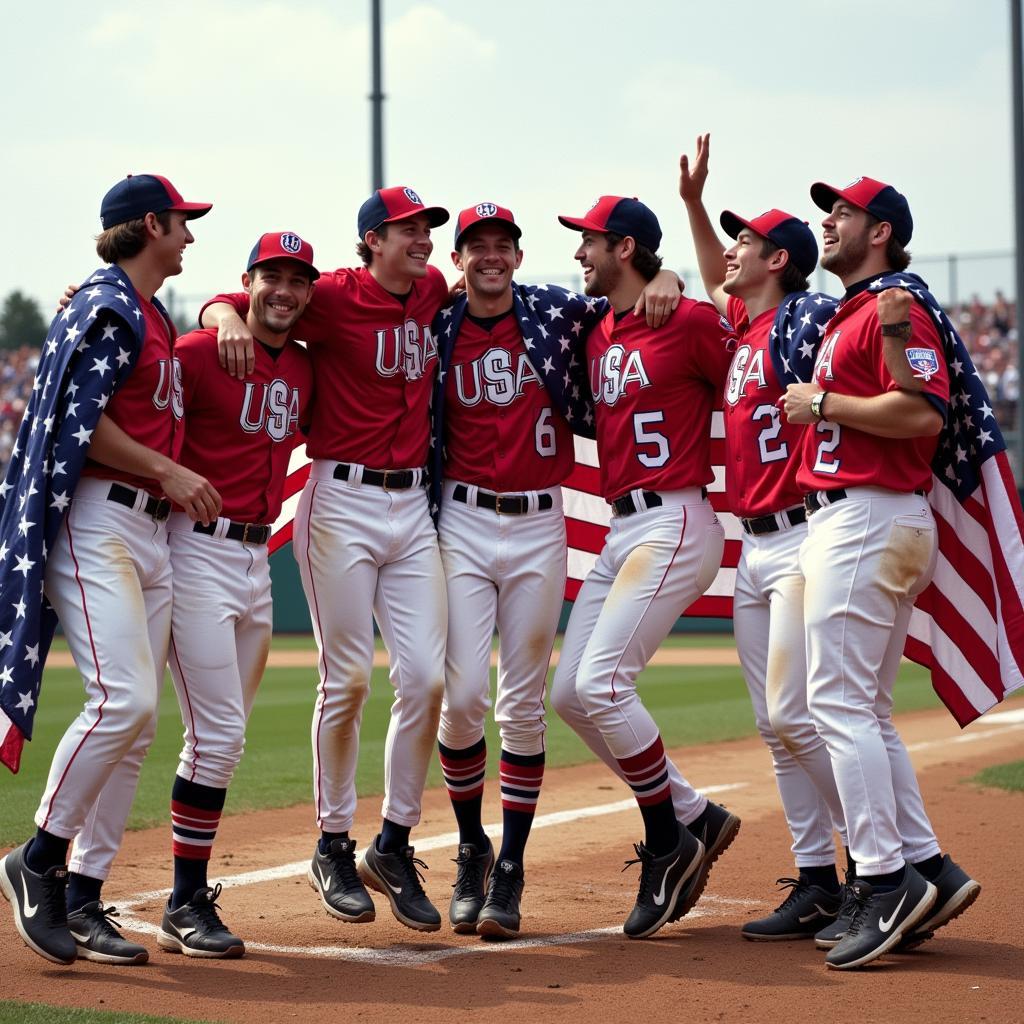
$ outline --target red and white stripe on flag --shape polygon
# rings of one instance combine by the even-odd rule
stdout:
[[[1024,684],[1024,523],[1013,477],[1005,451],[999,453],[982,464],[980,486],[962,503],[936,478],[929,499],[939,530],[939,556],[933,582],[917,599],[905,648],[906,655],[930,669],[934,689],[960,725],[965,726]]]

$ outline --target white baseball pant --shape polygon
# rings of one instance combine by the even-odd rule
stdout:
[[[440,553],[447,583],[449,617],[444,692],[438,737],[447,748],[466,749],[481,740],[490,703],[490,659],[495,627],[500,640],[495,712],[504,751],[530,756],[544,751],[546,676],[564,597],[566,574],[566,533],[560,487],[528,494],[534,507],[542,494],[552,497],[552,509],[505,516],[475,505],[478,488],[465,484],[469,504],[453,500],[455,481],[446,481],[439,527]]]
[[[830,753],[847,826],[851,853],[862,875],[885,874],[899,870],[906,861],[917,862],[940,853],[908,754],[891,720],[894,684],[915,599],[931,580],[937,556],[936,527],[926,497],[874,487],[846,488],[847,497],[812,513],[799,562],[805,579],[804,608],[807,644],[809,709]]]
[[[579,592],[570,617],[552,687],[551,700],[558,712],[591,749],[625,782],[619,762],[648,748],[659,737],[658,727],[641,702],[635,680],[684,610],[711,585],[719,569],[724,547],[724,532],[713,509],[697,488],[660,493],[663,504],[628,516],[613,518],[605,546]],[[707,800],[693,788],[667,758],[675,816],[688,825],[704,811]]]
[[[38,826],[62,838],[77,837],[69,864],[70,870],[105,880],[119,846],[135,792],[140,766],[153,736],[167,650],[171,615],[171,574],[165,525],[141,510],[149,495],[138,490],[134,509],[107,499],[113,481],[82,478],[47,562],[44,591],[57,613],[85,687],[86,705],[61,739],[53,758],[47,783],[35,820]]]
[[[315,460],[296,512],[294,547],[320,653],[318,694],[312,724],[315,805],[318,827],[327,832],[349,831],[356,808],[355,774],[362,709],[368,694],[374,647],[371,610],[390,656],[390,681],[396,692],[385,747],[385,795],[381,814],[394,823],[411,827],[419,822],[423,787],[435,745],[444,684],[444,650],[447,631],[446,587],[435,533],[423,487],[391,490],[361,482],[362,466],[352,466],[349,480],[335,480],[333,461]]]
[[[757,535],[744,533],[734,592],[734,628],[739,658],[752,703],[757,729],[770,751],[782,805],[793,841],[792,850],[798,867],[826,866],[836,863],[833,830],[838,831],[844,845],[847,841],[843,812],[827,747],[816,729],[807,706],[807,673],[803,614],[804,582],[799,563],[799,549],[808,532],[805,524],[793,526],[781,515],[779,531]]]
[[[249,544],[223,536],[230,521],[220,518],[214,536],[195,533],[189,516],[175,512],[168,525],[174,593],[169,664],[182,715],[185,740],[176,774],[192,782],[226,790],[243,753],[246,725],[269,654],[273,626],[270,571],[267,544]]]

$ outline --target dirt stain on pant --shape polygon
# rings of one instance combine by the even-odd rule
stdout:
[[[897,598],[902,598],[914,592],[922,576],[928,569],[932,558],[935,541],[935,531],[929,524],[923,524],[919,527],[895,521],[892,527],[886,548],[879,562],[878,579],[880,586]]]

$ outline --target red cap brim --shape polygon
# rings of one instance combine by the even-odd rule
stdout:
[[[421,207],[412,209],[385,220],[380,223],[391,223],[421,215],[426,215],[432,228],[444,225],[450,218],[449,211],[443,208],[434,206],[435,207]]]
[[[177,212],[185,212],[189,220],[198,218],[203,216],[212,209],[212,204],[180,202],[169,207],[168,209]]]
[[[600,233],[606,233],[608,229],[584,218],[575,218],[559,215],[558,219],[561,224],[573,230],[582,231],[594,231]]]

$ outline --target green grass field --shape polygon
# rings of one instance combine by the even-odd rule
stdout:
[[[1013,792],[1024,792],[1024,760],[1002,764],[984,769],[971,780],[982,785],[1000,788]]]
[[[249,725],[246,752],[229,794],[227,813],[292,805],[311,801],[310,720],[316,682],[316,668],[273,668],[266,673]],[[737,667],[651,667],[640,677],[641,696],[658,721],[667,746],[673,747],[734,739],[754,734],[754,723],[747,692]],[[82,687],[74,669],[52,669],[46,673],[33,742],[26,744],[20,774],[0,778],[0,845],[21,842],[33,829],[32,818],[43,789],[51,755],[63,731],[81,707]],[[143,769],[130,827],[141,828],[167,823],[169,795],[181,742],[182,727],[173,689],[168,680],[163,693],[157,736]],[[364,713],[358,785],[360,795],[381,793],[383,781],[382,756],[392,694],[385,669],[375,669],[371,680],[371,695]],[[548,766],[575,764],[591,760],[591,754],[552,712],[547,730]],[[922,668],[904,664],[897,687],[897,712],[939,705]],[[731,636],[675,637],[666,642],[673,646],[732,646]],[[299,637],[275,637],[275,649],[312,649],[312,640]],[[488,742],[495,754],[499,748],[493,722],[488,728]],[[431,769],[428,785],[442,783],[436,761]],[[491,758],[490,773],[496,775],[497,757]]]
[[[11,1002],[0,1002],[0,1024],[203,1024],[203,1021],[138,1014],[128,1014],[50,1006],[34,1003],[30,1004]]]

